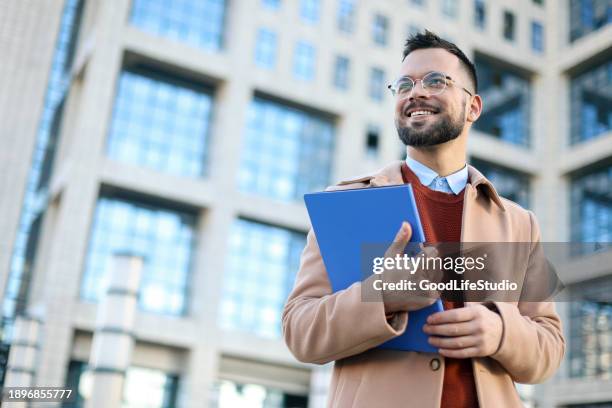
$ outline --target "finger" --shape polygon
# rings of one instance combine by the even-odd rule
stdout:
[[[477,332],[477,328],[473,321],[468,322],[454,323],[431,325],[426,323],[423,327],[423,330],[426,334],[434,336],[450,336],[454,337],[461,336],[472,335]]]
[[[412,228],[408,222],[404,221],[401,226],[395,237],[393,243],[389,247],[385,255],[390,256],[403,253],[407,244],[410,240],[412,233]]]
[[[435,324],[456,323],[470,321],[475,317],[476,313],[475,309],[471,307],[469,308],[464,307],[460,308],[434,313],[427,318],[427,323],[431,325]]]
[[[395,237],[394,242],[399,242],[408,243],[412,235],[412,229],[410,223],[406,221],[405,220],[402,224]]]
[[[438,353],[443,356],[446,357],[461,359],[462,358],[469,358],[481,356],[479,348],[475,347],[467,347],[469,348],[457,349],[450,349],[442,348],[438,349]]]
[[[431,345],[438,348],[443,349],[448,349],[455,350],[468,348],[475,347],[479,344],[479,340],[477,336],[466,336],[446,338],[444,337],[431,336],[428,340]]]

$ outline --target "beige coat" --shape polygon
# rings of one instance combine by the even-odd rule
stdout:
[[[296,358],[303,362],[322,364],[335,361],[328,399],[329,407],[406,407],[431,408],[440,406],[444,372],[444,357],[437,354],[374,349],[378,345],[404,332],[407,324],[407,313],[398,313],[387,322],[383,302],[362,302],[360,282],[334,294],[332,290],[313,230],[308,235],[294,289],[287,300],[282,317],[284,340]],[[539,383],[550,377],[559,366],[565,352],[565,341],[562,334],[561,322],[552,302],[527,303],[507,302],[495,302],[503,321],[503,334],[499,350],[490,357],[472,359],[478,399],[482,408],[522,407],[513,382],[528,383]],[[469,166],[468,184],[465,191],[461,242],[538,242],[541,237],[534,214],[499,196],[491,183],[473,167]],[[343,181],[328,189],[344,189],[403,184],[400,167],[401,161],[396,161],[374,174]]]

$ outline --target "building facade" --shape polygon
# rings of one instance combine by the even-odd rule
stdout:
[[[393,126],[393,98],[385,87],[397,74],[403,43],[408,34],[427,28],[458,44],[476,62],[485,109],[470,136],[469,159],[491,179],[501,194],[536,212],[545,242],[611,242],[612,236],[612,6],[608,0],[291,0],[186,0],[172,1],[9,0],[0,3],[0,54],[8,56],[2,65],[1,150],[0,290],[2,294],[1,358],[10,354],[16,318],[32,318],[41,324],[32,368],[3,364],[2,377],[26,370],[35,384],[79,387],[80,399],[71,406],[83,406],[91,379],[88,368],[96,324],[96,312],[116,254],[129,252],[144,259],[129,368],[124,371],[123,399],[127,406],[219,406],[314,407],[324,405],[329,369],[297,363],[281,341],[280,311],[291,288],[309,225],[301,196],[349,176],[371,171],[406,154]],[[527,404],[542,407],[612,407],[612,250],[573,259],[573,272],[561,276],[575,300],[558,304],[568,340],[567,354],[559,373],[544,385],[520,388]]]

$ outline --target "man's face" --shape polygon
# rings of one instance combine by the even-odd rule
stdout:
[[[437,145],[457,138],[462,132],[466,123],[466,110],[470,97],[460,86],[470,89],[468,76],[457,57],[443,49],[422,49],[411,52],[404,60],[401,67],[399,77],[407,76],[414,80],[421,79],[430,72],[434,71],[441,72],[451,77],[456,83],[449,84],[441,94],[431,95],[423,90],[421,81],[418,81],[412,90],[406,95],[395,97],[395,122],[399,136],[404,144],[415,147],[421,147]],[[425,115],[412,114],[420,110],[426,110],[434,113]]]

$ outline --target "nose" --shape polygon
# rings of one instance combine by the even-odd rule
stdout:
[[[428,98],[429,96],[428,94],[423,87],[423,83],[420,79],[415,81],[415,85],[414,86],[411,90],[407,97],[409,100],[413,100],[419,98]]]

